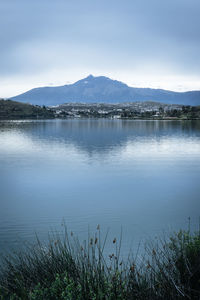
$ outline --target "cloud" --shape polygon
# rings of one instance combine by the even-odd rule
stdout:
[[[33,76],[37,76],[41,81],[44,74],[52,81],[57,81],[50,74],[60,74],[59,80],[73,80],[73,78],[60,78],[65,73],[76,73],[76,79],[82,78],[82,73],[92,73],[95,69],[97,73],[103,72],[114,74],[118,74],[126,72],[135,76],[143,72],[144,76],[157,74],[157,78],[164,76],[185,77],[185,83],[189,77],[200,78],[200,61],[199,57],[200,45],[199,33],[200,29],[200,20],[199,16],[200,6],[199,0],[170,0],[166,1],[154,0],[129,0],[125,1],[113,0],[108,1],[76,0],[72,1],[60,0],[56,1],[52,0],[20,0],[16,1],[8,0],[1,0],[0,7],[0,80],[10,80],[10,87],[20,78],[29,78],[31,83]],[[43,78],[44,84],[47,79]],[[177,86],[182,83],[177,82]]]

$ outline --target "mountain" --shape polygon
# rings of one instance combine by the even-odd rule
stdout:
[[[196,105],[200,105],[200,91],[180,92],[174,92],[160,89],[140,88],[129,87],[129,86],[119,81],[110,79],[103,76],[95,77],[89,74],[89,76],[72,84],[54,87],[47,87],[35,88],[17,96],[11,98],[11,99],[27,103],[51,106],[71,102],[98,103],[118,103],[142,101],[153,101],[170,104]]]
[[[35,106],[28,104],[21,103],[14,101],[10,100],[6,100],[0,99],[0,120],[13,119],[46,119],[44,118],[49,119],[54,118],[54,112],[44,107]]]

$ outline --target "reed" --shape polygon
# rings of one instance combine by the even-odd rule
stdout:
[[[115,251],[107,256],[104,252],[107,243],[108,231],[103,238],[99,224],[96,231],[93,236],[88,235],[88,239],[82,243],[75,237],[73,233],[69,233],[65,227],[64,234],[62,235],[55,233],[50,234],[48,243],[42,244],[37,237],[35,246],[27,246],[25,250],[8,256],[3,259],[0,276],[0,299],[11,299],[54,300],[58,299],[77,300],[89,300],[97,299],[101,300],[148,299],[154,300],[181,299],[200,299],[200,232],[192,233],[188,230],[175,233],[161,241],[153,242],[149,243],[145,250],[145,254],[141,257],[129,258],[125,261],[121,260],[120,249],[121,251],[122,233],[118,239],[113,237],[112,241]]]

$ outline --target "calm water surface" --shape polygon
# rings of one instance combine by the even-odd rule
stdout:
[[[147,121],[103,120],[54,120],[52,121],[13,121],[0,123],[0,251],[4,252],[22,245],[24,241],[32,241],[36,232],[42,239],[46,239],[49,229],[61,230],[61,223],[64,218],[69,229],[74,231],[83,240],[87,235],[89,225],[91,233],[95,231],[97,224],[101,224],[103,233],[110,227],[110,240],[120,232],[121,226],[123,231],[123,249],[124,253],[143,239],[181,228],[186,228],[188,223],[188,217],[191,217],[191,227],[197,227],[200,210],[200,121]]]

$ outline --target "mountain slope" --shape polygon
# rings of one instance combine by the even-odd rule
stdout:
[[[28,104],[21,103],[14,101],[10,100],[6,100],[0,99],[0,120],[13,119],[36,119],[40,118],[45,119],[49,119],[54,118],[54,114],[52,110],[47,109],[44,107],[35,106]]]
[[[69,102],[104,103],[117,103],[141,101],[156,101],[164,103],[173,104],[196,105],[200,105],[200,91],[194,91],[181,93],[158,89],[142,88],[133,88],[123,83],[103,76],[95,77],[91,75],[73,84],[55,87],[46,87],[36,88],[14,97],[11,98],[18,101],[41,105],[56,105]]]

